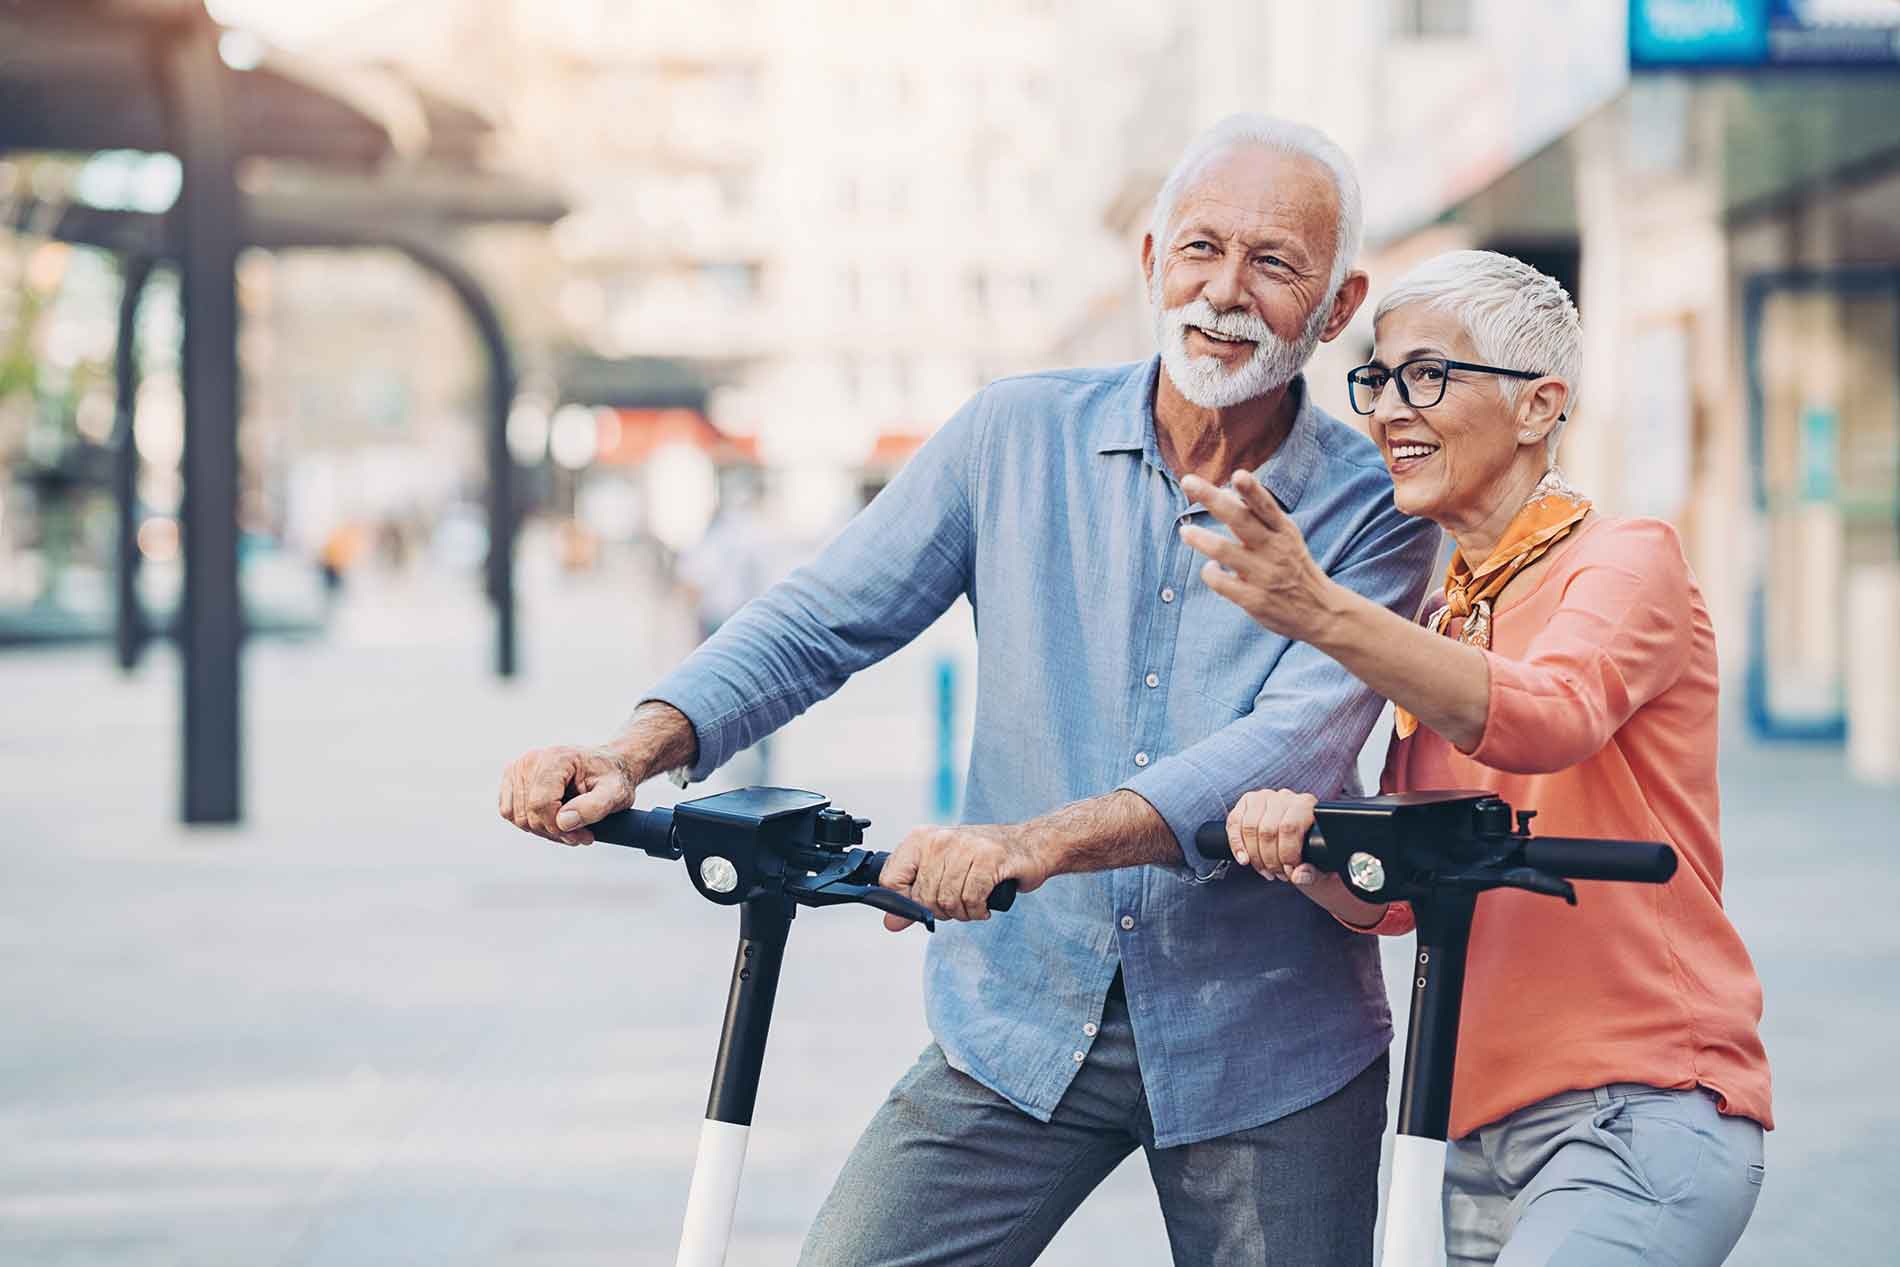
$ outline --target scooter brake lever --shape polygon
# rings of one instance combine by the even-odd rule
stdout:
[[[1536,893],[1562,898],[1568,905],[1575,906],[1578,900],[1574,887],[1568,880],[1548,874],[1528,866],[1507,867],[1497,876],[1502,885],[1521,889]]]
[[[934,933],[935,917],[919,903],[895,891],[855,878],[862,875],[874,879],[876,873],[870,865],[876,860],[867,850],[852,850],[821,872],[804,877],[787,879],[784,892],[795,900],[813,906],[853,903],[864,904],[921,924]]]
[[[930,932],[935,932],[935,919],[929,910],[910,898],[880,886],[865,886],[860,902],[878,909],[921,924]]]

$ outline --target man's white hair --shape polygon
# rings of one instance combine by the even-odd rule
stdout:
[[[1516,258],[1487,250],[1457,250],[1435,256],[1409,270],[1381,300],[1374,311],[1374,326],[1400,307],[1421,303],[1456,318],[1470,337],[1478,360],[1488,365],[1561,377],[1569,388],[1565,416],[1575,416],[1582,356],[1582,335],[1578,312],[1570,296],[1556,280]],[[1514,406],[1528,380],[1497,377],[1507,406]],[[1565,423],[1560,420],[1547,436],[1547,450],[1554,461]]]
[[[1253,146],[1303,156],[1319,162],[1330,173],[1337,193],[1338,211],[1333,248],[1333,264],[1324,304],[1329,305],[1359,252],[1363,234],[1363,213],[1360,186],[1351,160],[1335,142],[1313,127],[1257,113],[1238,113],[1221,120],[1195,139],[1184,152],[1156,195],[1151,230],[1155,245],[1156,272],[1169,239],[1174,211],[1181,197],[1196,184],[1212,164],[1238,148]]]

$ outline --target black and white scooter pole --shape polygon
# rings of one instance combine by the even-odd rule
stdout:
[[[692,1177],[675,1267],[723,1267],[727,1252],[783,955],[794,911],[792,900],[782,897],[758,897],[741,905],[741,928],[715,1070]]]
[[[725,1262],[785,947],[796,906],[866,905],[935,929],[933,913],[907,896],[877,885],[889,855],[860,848],[868,822],[833,806],[821,795],[797,789],[750,786],[648,811],[625,808],[591,825],[596,840],[638,849],[663,861],[685,861],[692,885],[710,902],[740,908],[740,936],[708,1105],[699,1143],[676,1263],[678,1267],[721,1267]],[[987,898],[990,910],[1010,910],[1018,890],[1015,881],[1004,881]]]
[[[1417,935],[1411,966],[1410,1016],[1385,1217],[1382,1267],[1437,1267],[1445,1261],[1442,1204],[1451,1093],[1470,928],[1475,904],[1474,895],[1457,895],[1414,905]]]
[[[1410,1018],[1385,1219],[1382,1267],[1440,1267],[1445,1260],[1442,1203],[1453,1078],[1470,931],[1479,893],[1506,886],[1576,901],[1569,879],[1665,884],[1677,868],[1673,849],[1662,843],[1568,838],[1531,838],[1528,825],[1533,811],[1518,812],[1489,792],[1448,790],[1407,793],[1320,804],[1303,849],[1303,860],[1343,876],[1357,895],[1370,901],[1410,901],[1417,935],[1412,964]],[[1231,858],[1224,821],[1211,821],[1197,829],[1196,845],[1207,858]]]

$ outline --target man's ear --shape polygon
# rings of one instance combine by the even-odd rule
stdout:
[[[1517,406],[1516,431],[1520,443],[1541,443],[1558,424],[1568,407],[1570,392],[1568,384],[1560,377],[1546,376],[1532,382],[1520,398]]]
[[[1143,235],[1140,259],[1144,289],[1149,300],[1153,300],[1154,275],[1153,268],[1155,242],[1152,232]]]
[[[1369,277],[1364,271],[1354,270],[1348,274],[1337,290],[1333,309],[1320,335],[1321,342],[1330,342],[1345,330],[1366,298],[1369,287]]]

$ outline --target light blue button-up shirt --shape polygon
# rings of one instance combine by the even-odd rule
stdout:
[[[850,675],[907,644],[963,594],[975,611],[979,670],[965,821],[1010,824],[1123,787],[1146,798],[1181,842],[1181,865],[1059,876],[988,922],[942,925],[928,948],[925,1007],[949,1063],[1046,1121],[1087,1055],[1113,974],[1121,967],[1158,1147],[1182,1144],[1260,1125],[1327,1097],[1363,1069],[1390,1041],[1391,1028],[1375,940],[1348,932],[1290,887],[1212,864],[1194,848],[1194,831],[1254,787],[1288,787],[1328,795],[1355,790],[1355,762],[1381,702],[1324,654],[1267,632],[1200,581],[1201,558],[1178,539],[1181,523],[1221,526],[1186,498],[1158,451],[1152,412],[1158,360],[1124,367],[1030,375],[994,383],[971,400],[815,560],[747,606],[652,693],[690,718],[699,742],[695,779],[836,690]],[[1439,539],[1436,527],[1395,510],[1389,477],[1371,441],[1312,405],[1300,380],[1293,429],[1258,475],[1302,529],[1313,557],[1332,577],[1409,618],[1416,614]]]

